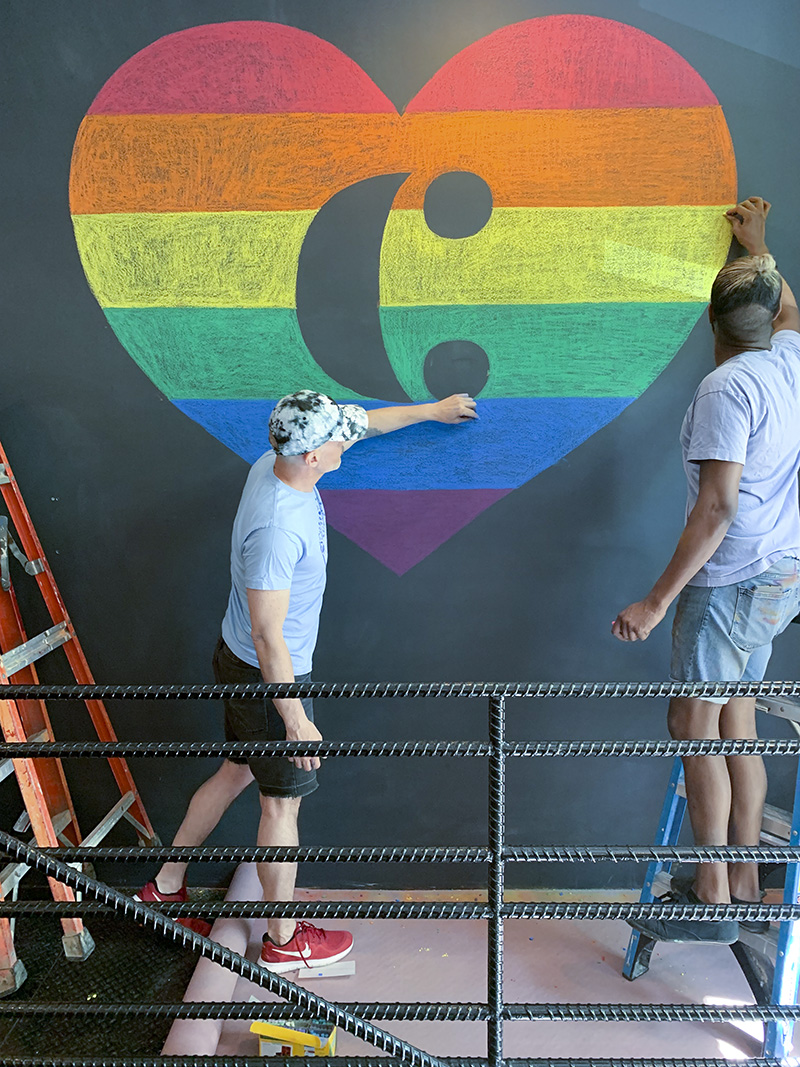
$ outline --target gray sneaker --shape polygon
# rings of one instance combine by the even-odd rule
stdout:
[[[671,890],[675,893],[681,894],[693,888],[694,876],[693,872],[678,873],[672,876],[670,883]],[[755,919],[757,920],[739,920],[739,930],[762,934],[767,934],[771,928],[768,920]],[[757,901],[744,900],[731,894],[731,904],[756,904],[762,902],[764,894],[762,891],[761,898]]]
[[[633,929],[654,940],[685,943],[694,942],[709,942],[730,945],[739,940],[739,923],[733,920],[667,919],[654,918],[633,918],[626,920]],[[704,903],[696,896],[693,889],[689,888],[682,892],[671,891],[658,898],[664,903],[687,904],[699,904]]]

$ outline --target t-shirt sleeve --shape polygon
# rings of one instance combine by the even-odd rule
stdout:
[[[800,333],[794,330],[784,329],[774,332],[771,339],[773,347],[791,350],[795,356],[800,356]]]
[[[296,536],[283,529],[270,526],[253,530],[245,540],[243,548],[245,588],[259,590],[282,590],[290,588],[294,571],[303,553],[302,543]]]
[[[751,434],[752,412],[746,399],[738,390],[726,389],[700,393],[694,403],[692,429],[686,455],[688,462],[700,462],[706,460],[718,460],[745,464],[748,442]]]

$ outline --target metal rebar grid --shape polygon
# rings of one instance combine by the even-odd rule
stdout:
[[[765,698],[800,697],[800,681],[724,682],[561,682],[536,683],[444,682],[422,683],[403,682],[321,683],[309,682],[194,685],[187,686],[94,684],[90,685],[8,685],[3,688],[4,699],[81,700],[137,699],[142,700],[203,699],[230,699],[247,697],[290,698],[294,697],[366,699],[423,698],[489,698],[580,699],[616,698],[729,697],[760,697]]]
[[[489,1064],[493,1067],[503,1067],[503,1024],[504,992],[503,988],[504,934],[504,922],[502,908],[504,900],[505,850],[505,756],[503,750],[505,735],[504,698],[492,697],[489,701],[489,734],[491,750],[489,759],[488,818],[488,841],[490,853],[488,876],[488,902],[490,910],[487,943],[487,1051]]]
[[[488,920],[493,913],[489,903],[362,901],[301,901],[278,903],[249,901],[229,902],[190,901],[189,906],[193,917],[206,919],[227,918],[267,919],[271,917],[333,919],[373,919]],[[800,920],[800,904],[773,903],[715,904],[569,901],[504,903],[501,908],[502,919],[571,920],[624,920],[629,918],[766,920],[776,922]],[[0,902],[0,918],[47,915],[59,918],[112,914],[115,909],[112,905],[94,901],[59,901],[20,900]],[[187,911],[187,904],[151,902],[150,906],[161,915],[181,917]]]
[[[800,755],[800,738],[788,739],[702,739],[671,741],[616,741],[612,740],[574,741],[504,742],[502,747],[505,757],[542,758],[567,757],[667,757],[701,755]],[[253,752],[253,742],[171,742],[127,741],[104,742],[74,741],[40,741],[0,742],[0,758],[102,758],[245,757]],[[485,742],[379,742],[307,742],[272,741],[257,743],[258,754],[290,757],[302,755],[362,757],[471,757],[484,758],[490,755],[491,747]]]
[[[728,1062],[711,1059],[544,1060],[503,1058],[503,1026],[511,1021],[714,1021],[745,1019],[790,1025],[800,1018],[800,1007],[772,1004],[749,1006],[505,1003],[503,993],[503,939],[505,919],[620,919],[658,915],[663,918],[800,920],[800,904],[699,905],[662,903],[504,902],[505,865],[510,862],[800,862],[800,845],[749,847],[505,846],[505,760],[510,757],[663,756],[711,754],[800,754],[800,740],[592,741],[507,742],[505,738],[505,698],[645,698],[679,696],[799,696],[800,682],[771,683],[564,683],[538,684],[464,683],[331,685],[311,683],[272,685],[169,687],[116,686],[4,686],[3,699],[168,699],[282,696],[485,698],[489,705],[489,741],[264,743],[34,742],[0,744],[0,758],[243,756],[251,752],[299,755],[486,758],[489,767],[488,847],[330,847],[264,848],[244,846],[213,848],[33,848],[0,831],[0,851],[92,896],[95,900],[70,902],[30,901],[0,902],[0,917],[28,914],[79,915],[116,911],[144,924],[283,997],[288,1004],[186,1004],[178,1005],[0,1004],[0,1016],[19,1017],[26,1015],[198,1018],[291,1018],[298,1010],[332,1022],[389,1054],[387,1058],[343,1057],[328,1059],[329,1067],[388,1067],[395,1062],[421,1067],[462,1064],[466,1067],[519,1067],[574,1064],[578,1067],[690,1067]],[[486,1004],[333,1004],[178,924],[168,916],[185,914],[186,905],[143,905],[65,865],[67,861],[150,861],[154,860],[485,863],[488,869],[487,902],[191,902],[194,916],[480,919],[488,921]],[[373,1020],[485,1021],[487,1028],[487,1059],[436,1058],[373,1025]],[[7,1067],[101,1067],[242,1067],[264,1061],[246,1057],[78,1058],[8,1059]],[[754,1067],[777,1067],[781,1060],[767,1058],[739,1061]],[[287,1061],[271,1057],[275,1067]]]
[[[537,1003],[505,1003],[502,1015],[504,1021],[638,1022],[800,1021],[800,1005],[740,1005],[608,1003]],[[251,1019],[290,1020],[296,1018],[297,1008],[288,1004],[257,1002],[181,1002],[157,1004],[95,1004],[68,1002],[43,1002],[7,1003],[0,1001],[0,1016],[21,1017],[189,1019],[246,1020]],[[484,1005],[465,1003],[443,1003],[351,1002],[338,1005],[343,1009],[368,1020],[471,1022],[489,1020],[489,1009]]]
[[[264,1067],[264,1057],[210,1056],[187,1056],[183,1057],[116,1057],[112,1060],[108,1058],[49,1058],[13,1057],[5,1061],[3,1067]],[[719,1058],[627,1058],[623,1059],[577,1058],[544,1059],[540,1058],[509,1058],[504,1061],[507,1067],[731,1067],[731,1060]],[[391,1057],[325,1057],[327,1067],[397,1067],[405,1061]],[[737,1067],[789,1067],[792,1061],[771,1057],[736,1060]],[[486,1058],[443,1058],[437,1061],[445,1067],[491,1067]],[[270,1056],[270,1067],[297,1067],[294,1058]]]
[[[78,871],[43,851],[21,842],[0,830],[0,848],[12,858],[37,869],[64,884],[111,904],[126,915],[183,944],[215,962],[296,1005],[389,1053],[412,1067],[439,1067],[438,1059],[406,1042],[274,973],[249,961],[244,957],[168,918],[146,905],[119,892]]]
[[[84,846],[45,848],[46,853],[71,862],[92,862],[102,860],[126,862],[181,860],[196,862],[211,861],[288,862],[381,862],[484,863],[492,861],[491,851],[481,847],[474,848],[365,846],[361,847],[306,846],[176,847],[164,846],[136,849]],[[511,846],[503,849],[503,862],[549,862],[570,863],[625,862],[643,863],[656,862],[725,862],[800,863],[800,845],[720,846],[615,846],[611,845],[579,846]]]

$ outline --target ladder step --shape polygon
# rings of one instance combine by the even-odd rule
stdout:
[[[762,839],[768,836],[782,842],[789,843],[791,838],[791,813],[769,804],[765,804],[762,822]]]
[[[779,933],[779,924],[770,924],[770,930],[765,933],[756,933],[743,929],[740,924],[739,941],[753,951],[775,963],[777,955],[777,945]]]
[[[756,709],[765,713],[800,723],[800,701],[788,697],[774,698],[766,698],[758,697],[756,704]]]
[[[81,846],[93,847],[98,845],[105,838],[112,827],[123,817],[134,802],[135,796],[133,792],[129,792],[123,795],[120,799],[101,821],[86,835],[81,840]]]
[[[59,623],[33,638],[11,650],[0,657],[0,668],[7,676],[11,676],[40,659],[51,651],[67,643],[73,636],[70,623],[66,620]]]
[[[135,800],[134,792],[127,792],[107,814],[81,841],[81,845],[91,847],[99,845],[114,825],[124,817]],[[30,868],[22,863],[7,865],[0,873],[0,898],[7,898]],[[61,840],[61,834],[71,821],[71,815],[68,810],[53,817],[53,824],[57,837]],[[13,829],[18,832],[24,832],[30,825],[30,821],[25,811]],[[66,845],[72,845],[70,841],[61,841]]]
[[[9,758],[0,763],[0,782],[14,773],[13,760]],[[44,730],[28,737],[27,740],[32,741],[45,741],[50,738],[46,730]]]
[[[0,898],[7,899],[31,867],[23,863],[13,863],[0,870]],[[57,838],[73,819],[69,811],[65,811],[55,815],[52,820]]]

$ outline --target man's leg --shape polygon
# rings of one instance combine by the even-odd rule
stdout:
[[[763,759],[760,755],[742,756],[726,756],[731,786],[731,812],[728,837],[729,845],[754,846],[759,845],[764,805],[767,789],[767,777]],[[756,738],[755,698],[732,698],[723,709],[720,721],[720,736],[728,738]],[[758,865],[754,863],[733,863],[728,868],[730,893],[739,899],[756,902],[760,900]]]
[[[254,779],[248,765],[234,763],[226,759],[216,773],[199,787],[193,795],[184,818],[172,842],[174,846],[197,846],[203,843],[216,826],[229,806]],[[160,868],[155,880],[157,889],[162,893],[169,894],[178,892],[183,884],[188,862],[167,862]]]
[[[731,816],[731,780],[724,756],[683,756],[683,761],[688,809],[696,845],[726,845],[728,841],[728,829]],[[673,698],[669,703],[668,724],[671,736],[676,739],[720,738],[721,705],[694,698]],[[693,891],[705,903],[730,902],[727,865],[723,863],[703,863],[697,865]]]
[[[353,937],[348,931],[320,929],[307,922],[296,923],[294,919],[270,918],[267,923],[267,932],[263,940],[260,964],[279,974],[299,967],[327,965],[338,961],[349,953],[353,944]],[[262,812],[258,833],[258,844],[262,846],[296,846],[298,842],[298,816],[301,797],[274,797],[260,794]],[[259,863],[257,867],[265,901],[292,901],[294,894],[297,863]]]
[[[257,842],[258,846],[295,846],[299,845],[298,818],[301,797],[271,797],[260,794],[261,816],[258,829]],[[293,901],[297,869],[297,863],[258,863],[257,869],[265,901]],[[296,922],[292,919],[270,918],[267,923],[267,933],[276,944],[284,945],[294,936]]]

